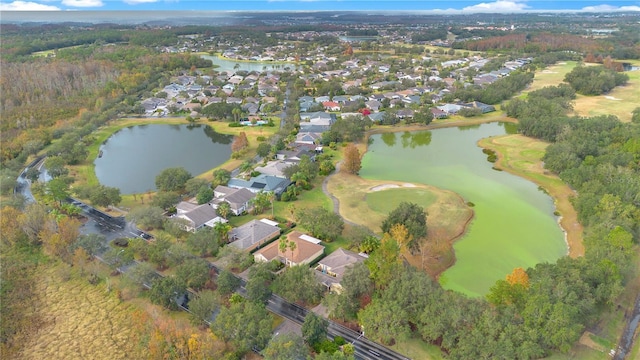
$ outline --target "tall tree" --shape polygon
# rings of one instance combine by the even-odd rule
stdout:
[[[213,314],[220,306],[220,300],[218,296],[214,291],[208,290],[198,292],[194,299],[189,300],[189,308],[191,316],[191,322],[195,325],[201,325],[206,321],[210,321]]]
[[[217,169],[213,171],[213,175],[212,186],[214,189],[219,185],[227,185],[227,184],[231,178],[231,174],[228,170],[224,169]]]
[[[310,311],[306,315],[301,329],[303,338],[308,344],[312,346],[318,343],[327,339],[328,322],[325,318]]]
[[[407,242],[408,248],[412,253],[419,250],[420,240],[427,236],[426,214],[423,208],[414,203],[405,202],[401,202],[387,217],[383,222],[381,227],[384,233],[389,233],[394,224],[401,224],[407,229],[411,238]]]
[[[272,338],[268,345],[263,352],[265,360],[306,360],[310,355],[308,347],[304,344],[304,340],[298,335],[290,333],[286,333]]]
[[[322,295],[322,285],[319,284],[312,270],[307,265],[301,265],[288,268],[284,273],[277,277],[273,285],[273,291],[279,295],[290,301],[311,304],[318,302]]]
[[[310,231],[312,235],[329,242],[336,240],[342,233],[344,226],[344,222],[340,216],[332,211],[329,211],[321,207],[298,210],[296,217],[297,221],[306,229]]]
[[[168,277],[159,278],[153,281],[151,289],[149,292],[149,297],[152,302],[172,310],[178,310],[177,297],[185,293],[186,287],[184,283],[172,276],[166,276]]]
[[[244,353],[249,351],[253,348],[262,349],[266,346],[269,340],[272,336],[272,319],[268,312],[262,304],[258,304],[250,301],[239,301],[241,302],[232,303],[230,307],[223,307],[220,312],[215,321],[211,326],[212,331],[223,340],[232,344],[239,353]]]
[[[348,144],[344,150],[343,167],[348,173],[353,174],[358,174],[361,168],[361,158],[360,153],[356,146],[352,144]]]
[[[164,170],[156,176],[155,182],[156,186],[159,190],[166,191],[183,191],[187,181],[191,179],[192,175],[185,169],[181,167],[174,168],[168,168]]]
[[[118,205],[121,201],[120,189],[113,187],[106,186],[102,185],[99,185],[92,189],[90,194],[89,199],[93,205],[98,206],[107,207],[111,205]]]

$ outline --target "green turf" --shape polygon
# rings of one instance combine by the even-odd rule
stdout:
[[[425,189],[403,188],[393,188],[384,190],[372,192],[367,194],[366,199],[367,203],[372,210],[385,214],[387,214],[394,210],[401,202],[408,202],[415,203],[425,208],[433,204],[437,200],[437,196],[431,192]]]

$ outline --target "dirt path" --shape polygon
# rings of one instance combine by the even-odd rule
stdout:
[[[324,194],[332,200],[333,206],[333,211],[342,218],[345,223],[351,226],[361,226],[345,218],[340,212],[340,204],[339,199],[336,198],[332,193],[328,191],[328,182],[335,174],[339,172],[342,161],[341,161],[336,164],[335,170],[330,174],[326,176],[322,183],[322,190]]]

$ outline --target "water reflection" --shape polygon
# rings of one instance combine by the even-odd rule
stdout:
[[[381,138],[386,145],[390,147],[394,146],[396,143],[396,133],[394,132],[389,132],[381,134]]]
[[[401,137],[403,149],[408,147],[412,149],[421,146],[426,146],[430,144],[432,135],[431,131],[411,132],[406,131]]]

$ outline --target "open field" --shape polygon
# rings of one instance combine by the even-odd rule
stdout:
[[[429,344],[419,339],[410,338],[410,339],[397,341],[395,345],[389,347],[392,349],[403,355],[404,355],[412,359],[431,360],[436,360],[443,359],[443,355],[441,350],[437,346]]]
[[[402,201],[409,200],[424,207],[427,212],[428,240],[424,245],[423,253],[433,254],[428,259],[424,259],[419,255],[404,254],[406,259],[414,266],[425,269],[428,273],[435,277],[453,263],[454,259],[451,247],[452,243],[464,232],[467,224],[473,216],[473,212],[458,194],[426,185],[383,180],[368,180],[342,171],[332,176],[328,184],[328,190],[340,201],[340,214],[349,221],[365,226],[375,232],[381,233],[380,225],[390,211],[394,209]]]
[[[549,86],[556,86],[563,82],[565,75],[571,71],[577,64],[575,61],[568,61],[566,62],[560,62],[554,65],[549,66],[544,69],[536,71],[534,79],[532,83],[523,93],[524,94]]]
[[[569,247],[569,256],[576,257],[584,255],[584,247],[582,241],[583,226],[577,221],[577,214],[570,202],[570,197],[574,195],[574,191],[558,177],[544,169],[541,161],[548,143],[535,139],[516,134],[482,139],[478,144],[482,147],[496,151],[498,158],[496,167],[532,181],[541,187],[554,199],[557,210],[562,217],[560,223],[566,233],[565,237]]]
[[[36,287],[37,297],[34,301],[38,304],[37,308],[43,321],[37,333],[22,338],[23,348],[19,358],[30,359],[121,359],[144,358],[145,352],[137,346],[134,331],[135,325],[132,319],[133,306],[121,303],[113,293],[107,294],[105,285],[101,283],[96,286],[91,285],[85,280],[72,279],[66,282],[64,272],[69,270],[60,265],[52,268],[40,267],[45,270],[39,277]]]
[[[576,100],[574,100],[574,115],[585,116],[614,115],[618,117],[622,122],[629,122],[631,118],[631,113],[635,108],[640,106],[640,102],[638,94],[640,94],[640,71],[625,72],[630,79],[627,85],[615,88],[609,93],[597,96],[586,96],[578,94]],[[566,74],[572,70],[577,64],[575,61],[568,61],[558,63],[536,72],[533,82],[519,97],[525,98],[527,93],[548,86],[556,86],[562,83]],[[640,66],[640,61],[629,61],[636,66]]]

